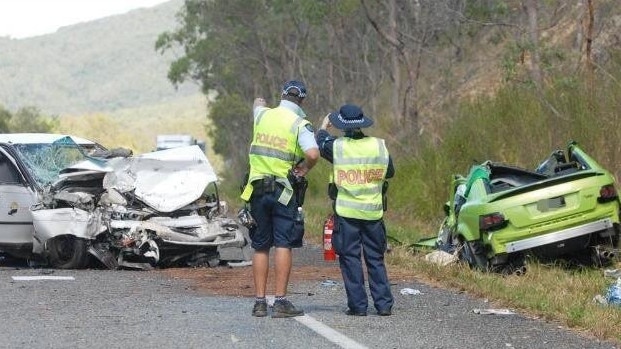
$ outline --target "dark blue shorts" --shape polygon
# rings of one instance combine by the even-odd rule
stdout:
[[[303,246],[304,223],[295,220],[297,212],[297,202],[293,197],[287,206],[280,204],[278,199],[282,192],[282,187],[279,186],[274,192],[257,195],[253,195],[250,200],[250,205],[251,213],[257,224],[256,228],[250,230],[249,234],[252,241],[252,248],[259,251],[263,250],[268,250],[272,247],[299,248]]]

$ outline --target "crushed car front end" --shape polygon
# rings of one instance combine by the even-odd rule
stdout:
[[[130,157],[116,157],[108,160],[90,159],[62,170],[58,180],[43,189],[41,202],[32,209],[37,252],[45,255],[53,265],[62,268],[81,268],[88,265],[91,255],[108,268],[150,269],[155,267],[199,265],[216,265],[223,261],[248,261],[251,257],[247,229],[233,219],[227,217],[226,203],[219,198],[216,175],[204,154],[197,145],[161,151]]]

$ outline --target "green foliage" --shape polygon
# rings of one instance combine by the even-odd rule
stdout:
[[[37,107],[25,107],[21,108],[13,114],[0,105],[0,133],[6,133],[10,132],[15,133],[32,133],[43,132],[41,133],[53,132],[58,128],[59,122],[57,116],[47,116],[42,114]]]
[[[612,64],[607,72],[615,72],[616,76],[599,75],[591,88],[584,79],[561,76],[555,80],[540,94],[534,89],[518,84],[506,84],[492,97],[480,97],[470,102],[461,103],[457,116],[442,130],[442,142],[437,146],[431,146],[429,140],[423,140],[417,157],[413,158],[399,154],[396,160],[398,170],[396,178],[391,185],[400,189],[391,192],[390,199],[395,204],[391,207],[420,221],[437,222],[442,218],[442,206],[448,198],[448,187],[453,174],[466,174],[472,164],[490,160],[533,169],[555,149],[564,149],[569,141],[575,140],[600,163],[621,178],[619,149],[621,149],[621,115],[618,111],[621,106],[621,76],[616,64]],[[425,235],[432,236],[436,234],[433,224]]]
[[[463,27],[467,35],[471,37],[475,37],[482,32],[483,28],[479,23],[485,23],[504,22],[509,18],[510,6],[505,0],[470,0],[464,2],[465,7],[463,12],[464,20],[465,18]],[[490,42],[497,44],[503,36],[502,31],[498,30],[493,30]]]
[[[303,106],[307,115],[322,115],[345,102],[368,104],[367,112],[387,118],[392,117],[387,113],[375,113],[373,109],[382,104],[369,101],[384,93],[383,86],[389,86],[390,77],[385,62],[386,56],[390,50],[383,46],[376,31],[370,24],[360,2],[355,0],[339,1],[328,0],[314,1],[263,0],[250,2],[241,0],[215,1],[187,0],[179,15],[181,27],[174,31],[161,33],[155,47],[162,53],[179,47],[185,53],[170,65],[167,77],[175,84],[188,80],[197,81],[204,92],[216,90],[219,99],[238,95],[249,107],[254,97],[264,97],[272,107],[280,100],[280,89],[284,81],[294,78],[303,80],[308,87],[309,94]],[[240,164],[245,157],[232,158],[238,152],[230,152],[248,144],[251,132],[240,133],[238,128],[230,135],[219,121],[214,120],[214,127],[223,135],[215,134],[214,145],[219,153],[226,152],[233,164]],[[235,121],[234,118],[245,118],[249,113],[229,113],[226,124],[247,125],[245,120]],[[372,3],[371,12],[387,10],[383,5]],[[433,3],[425,11],[435,14]],[[412,12],[413,5],[401,4]],[[437,23],[444,23],[444,19],[435,18]],[[239,166],[232,166],[233,171],[239,170]],[[434,33],[441,31],[434,26]],[[430,39],[436,35],[424,35]]]
[[[273,20],[275,18],[264,13],[265,1],[214,1],[186,0],[181,13],[182,27],[173,32],[166,32],[160,35],[156,43],[156,49],[163,52],[178,46],[183,47],[185,54],[172,63],[168,76],[173,83],[177,84],[188,79],[199,81],[204,92],[215,90],[221,95],[234,94],[253,96],[256,91],[252,78],[263,75],[260,67],[255,62],[261,52],[260,42],[269,31],[269,24],[262,19]],[[257,18],[256,13],[265,14]]]
[[[302,17],[308,19],[309,23],[314,26],[320,26],[325,24],[326,18],[335,17],[341,17],[350,14],[358,9],[359,5],[359,0],[318,0],[314,1],[300,1],[299,4]]]
[[[9,131],[9,127],[8,125],[12,116],[10,112],[7,110],[1,105],[0,106],[0,132],[5,133]]]
[[[513,81],[516,77],[518,73],[518,65],[520,64],[521,58],[522,50],[517,43],[513,43],[508,45],[503,54],[503,56],[500,64],[503,72],[505,81]]]
[[[34,107],[22,107],[10,118],[9,125],[10,132],[44,133],[51,132],[58,128],[59,123],[57,116],[46,116],[41,114],[38,108]]]
[[[213,151],[226,157],[228,171],[230,175],[244,173],[246,172],[248,157],[248,151],[253,128],[253,121],[251,108],[248,106],[248,102],[238,95],[226,95],[217,99],[211,106],[209,117],[212,123],[208,128],[208,135],[213,143]]]
[[[503,16],[507,15],[509,11],[509,6],[505,0],[476,0],[472,1],[467,1],[466,4],[465,16],[471,19],[475,20],[484,21],[488,21],[497,20]]]
[[[252,112],[250,106],[254,97],[263,96],[267,98],[278,91],[283,81],[292,73],[294,69],[285,74],[282,67],[286,67],[289,57],[280,53],[274,46],[281,40],[280,44],[287,44],[290,39],[298,40],[299,35],[285,35],[289,28],[294,31],[305,27],[300,24],[283,27],[291,13],[295,13],[299,2],[281,1],[212,1],[187,0],[181,13],[182,27],[174,32],[162,33],[155,47],[162,52],[174,47],[183,47],[185,55],[173,62],[168,73],[169,79],[176,84],[191,79],[199,82],[203,92],[216,91],[218,96],[213,104],[209,117],[212,123],[209,133],[215,153],[227,155],[227,167],[230,171],[230,175],[236,175],[246,167],[248,145],[252,134]],[[300,45],[295,43],[291,47]]]

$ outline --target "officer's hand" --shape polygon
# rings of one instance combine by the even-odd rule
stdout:
[[[329,120],[329,115],[331,114],[327,114],[324,118],[322,122],[321,129],[326,130],[330,127],[332,126]]]
[[[259,98],[255,98],[253,105],[253,110],[258,107],[264,107],[266,106],[266,102],[264,98],[258,97]]]
[[[309,170],[304,164],[300,164],[300,165],[294,167],[293,170],[293,174],[297,177],[304,177],[309,171]]]

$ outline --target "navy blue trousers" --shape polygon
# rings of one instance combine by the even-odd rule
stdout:
[[[366,312],[368,307],[368,299],[365,287],[365,280],[362,262],[363,258],[367,269],[369,289],[376,311],[390,309],[394,303],[384,261],[384,255],[387,246],[386,237],[386,232],[383,220],[370,221],[336,216],[336,229],[331,239],[336,252],[339,256],[339,262],[347,296],[347,304],[350,309],[356,312]]]

